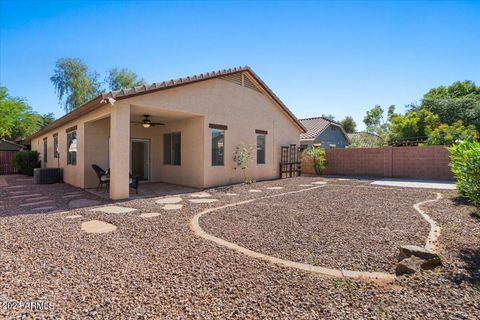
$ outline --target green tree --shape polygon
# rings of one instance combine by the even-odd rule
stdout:
[[[330,121],[335,121],[335,116],[334,116],[330,114],[322,114],[322,116],[321,117],[326,119]]]
[[[347,133],[351,133],[355,132],[356,128],[356,124],[354,120],[351,116],[347,116],[342,120],[339,122]]]
[[[478,139],[478,134],[476,129],[474,125],[464,126],[463,122],[460,120],[450,125],[446,124],[442,124],[433,130],[430,134],[426,142],[427,144],[432,145],[444,145],[451,146],[457,142],[464,141],[473,141]]]
[[[390,122],[391,118],[395,115],[395,106],[393,105],[389,106],[386,118],[385,117],[385,112],[383,108],[379,105],[375,105],[374,107],[366,112],[366,115],[363,120],[367,128],[366,129],[367,132],[375,134],[382,138],[384,140],[388,140],[388,136],[390,131]]]
[[[34,133],[40,128],[42,117],[38,114],[32,111],[32,109],[23,98],[10,96],[6,87],[0,86],[0,137],[8,140],[17,141],[21,140]]]
[[[64,108],[66,112],[70,112],[84,103],[93,98],[101,92],[101,84],[98,79],[98,74],[95,72],[90,72],[87,65],[82,60],[69,58],[62,58],[57,60],[54,74],[50,79],[54,85],[55,90],[58,96],[59,102]]]
[[[116,68],[112,68],[114,69],[109,70],[107,76],[105,80],[110,90],[115,91],[142,85],[145,84],[145,79],[141,78],[134,72],[125,68],[120,69]]]
[[[55,121],[55,117],[54,113],[46,113],[48,114],[43,114],[41,117],[40,127],[43,128],[50,124],[51,123]]]
[[[436,128],[439,124],[439,116],[430,112],[430,111],[423,109],[416,111],[410,111],[403,115],[396,114],[391,117],[390,135],[389,137],[390,141],[406,141],[425,140],[434,128]]]
[[[450,125],[459,120],[461,120],[467,125],[474,125],[479,132],[480,130],[480,86],[476,86],[475,82],[469,81],[459,81],[447,86],[442,86],[432,89],[425,94],[419,108],[426,109],[434,113],[439,115],[441,123],[442,122]]]

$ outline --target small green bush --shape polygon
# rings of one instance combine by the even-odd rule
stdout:
[[[461,195],[471,201],[475,206],[480,207],[480,142],[476,141],[463,141],[449,148],[450,156],[450,166],[454,174],[457,181],[456,183],[457,189]]]
[[[321,174],[326,167],[327,163],[326,159],[325,152],[323,149],[316,147],[308,147],[310,148],[306,148],[302,153],[302,157],[303,156],[311,157],[313,159],[315,171],[317,175]]]
[[[35,168],[40,168],[39,153],[36,151],[21,151],[14,156],[12,160],[12,164],[20,173],[28,175],[33,177],[33,172]]]

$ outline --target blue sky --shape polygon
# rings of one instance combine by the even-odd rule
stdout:
[[[360,126],[366,110],[377,104],[387,106],[394,103],[401,112],[406,104],[419,100],[426,91],[433,87],[467,79],[480,83],[480,1],[464,2],[297,2],[185,2],[133,1],[33,2],[0,0],[0,82],[7,87],[12,95],[25,97],[35,110],[42,113],[53,112],[58,116],[64,115],[50,81],[56,59],[63,57],[81,58],[91,69],[103,74],[112,67],[126,67],[138,73],[151,83],[219,69],[247,65],[253,68],[299,118],[331,113],[338,119],[351,114]]]

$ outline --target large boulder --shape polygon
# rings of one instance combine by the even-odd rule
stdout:
[[[421,265],[423,261],[423,260],[415,256],[411,256],[411,257],[401,260],[397,265],[396,270],[396,275],[412,274],[421,270]]]
[[[440,257],[437,254],[423,247],[418,246],[414,245],[402,245],[404,246],[400,246],[399,250],[398,261],[400,261],[406,258],[408,258],[412,256],[415,256],[422,259],[427,260]]]
[[[441,265],[441,260],[439,256],[435,253],[425,248],[413,245],[405,245],[400,247],[400,251],[398,257],[398,262],[396,270],[397,275],[410,274],[423,270],[429,270]]]

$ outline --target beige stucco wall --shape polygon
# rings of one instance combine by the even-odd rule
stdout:
[[[64,170],[64,181],[72,185],[82,188],[84,188],[84,166],[85,168],[84,147],[85,140],[84,131],[84,126],[85,122],[91,121],[102,118],[109,115],[111,106],[107,105],[99,108],[77,119],[36,138],[32,139],[31,144],[32,150],[37,150],[40,154],[40,158],[42,161],[42,167],[57,167],[59,163]],[[73,126],[77,126],[77,161],[76,165],[67,165],[66,150],[67,152],[67,135],[65,130]],[[53,148],[53,135],[58,133],[58,145],[60,156],[59,161],[54,159]],[[43,138],[47,137],[47,164],[43,163]]]
[[[248,173],[257,180],[277,178],[279,176],[280,146],[294,143],[298,145],[300,130],[279,106],[267,95],[231,82],[219,79],[205,81],[118,101],[117,103],[129,103],[135,105],[168,109],[205,115],[204,121],[203,138],[205,145],[203,156],[203,160],[194,165],[194,172],[201,171],[203,165],[203,186],[206,187],[239,182],[243,180],[242,173],[234,169],[232,155],[236,146],[243,142],[249,144],[256,145],[256,138],[255,129],[268,131],[266,143],[266,164],[257,165],[255,158]],[[227,125],[225,148],[225,166],[211,166],[211,132],[208,127],[209,123]],[[185,153],[182,147],[182,159],[192,156],[193,152]],[[188,144],[187,137],[182,136],[182,144]]]
[[[108,155],[105,151],[108,146],[111,108],[126,106],[135,106],[148,109],[150,114],[160,116],[163,110],[174,110],[192,114],[189,118],[169,120],[165,126],[157,126],[146,129],[139,125],[130,125],[130,138],[151,139],[151,181],[160,181],[198,187],[207,187],[243,181],[242,173],[234,169],[232,154],[236,146],[242,143],[256,145],[256,129],[269,131],[266,138],[266,164],[257,165],[254,157],[249,173],[256,180],[277,178],[279,176],[280,146],[294,143],[298,145],[300,129],[272,99],[265,94],[222,79],[213,79],[117,101],[114,106],[106,105],[78,119],[37,138],[32,140],[32,149],[43,152],[43,137],[48,136],[48,167],[56,167],[53,157],[53,134],[59,132],[60,166],[65,168],[65,182],[80,187],[96,187],[97,179],[90,165],[95,162],[104,168],[108,167]],[[182,166],[163,165],[163,133],[180,131],[182,135],[181,146]],[[225,165],[213,167],[211,163],[211,131],[209,123],[229,126],[225,134]],[[78,125],[77,134],[78,143],[77,166],[66,166],[66,137],[65,128]],[[85,141],[88,141],[88,150],[83,153]]]

